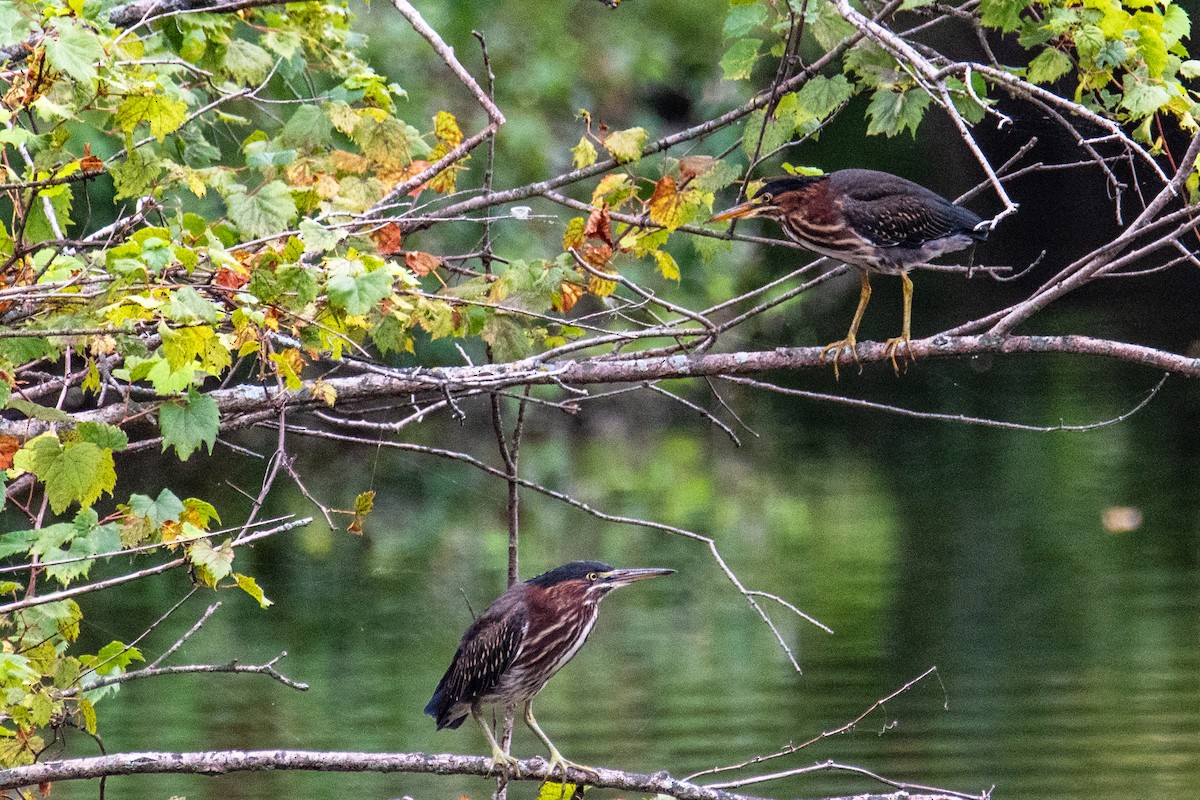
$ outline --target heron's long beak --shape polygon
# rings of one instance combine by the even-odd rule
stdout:
[[[707,222],[710,223],[754,217],[766,210],[769,206],[761,200],[752,199],[711,217]]]
[[[614,586],[623,586],[638,581],[674,573],[674,569],[658,568],[631,568],[627,569],[615,569],[602,575],[604,582]]]

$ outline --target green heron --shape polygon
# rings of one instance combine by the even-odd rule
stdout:
[[[763,216],[777,220],[787,236],[809,250],[838,260],[859,269],[861,285],[859,302],[846,337],[823,348],[822,359],[832,350],[835,375],[841,350],[847,347],[854,358],[857,332],[871,295],[870,272],[900,275],[903,284],[903,318],[901,335],[886,340],[887,352],[897,373],[896,350],[902,342],[909,349],[912,287],[907,271],[943,254],[956,251],[987,238],[989,224],[972,212],[909,180],[885,172],[863,169],[846,169],[819,176],[785,177],[769,181],[750,200],[712,217],[709,222]]]
[[[505,753],[481,715],[483,705],[515,706],[523,703],[525,724],[549,748],[551,771],[581,766],[566,760],[536,722],[532,709],[532,700],[552,676],[570,661],[586,641],[597,619],[599,602],[613,590],[640,580],[673,573],[671,569],[617,569],[597,561],[578,561],[561,566],[522,583],[516,583],[491,604],[465,631],[447,673],[443,676],[424,712],[435,718],[438,728],[458,728],[469,714],[480,724],[491,746],[493,769],[502,765],[515,771],[518,760]]]

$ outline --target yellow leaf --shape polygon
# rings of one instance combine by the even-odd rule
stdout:
[[[681,277],[678,264],[670,254],[664,251],[656,250],[653,254],[656,260],[659,271],[665,279],[670,280],[679,281]]]
[[[606,137],[604,141],[605,147],[618,163],[625,163],[639,160],[648,135],[646,129],[639,127],[635,127],[626,130],[613,132]]]
[[[651,220],[670,231],[675,230],[683,221],[684,217],[681,200],[675,179],[669,175],[665,175],[657,182],[653,193],[649,201],[649,215]]]
[[[575,217],[570,220],[564,233],[563,240],[563,249],[568,250],[572,248],[579,248],[583,244],[585,239],[584,232],[585,220],[581,217]]]
[[[286,387],[290,390],[298,390],[302,385],[299,375],[304,365],[303,358],[298,350],[294,348],[290,348],[279,353],[273,353],[269,355],[269,360],[275,364],[277,374],[284,379]]]
[[[571,149],[573,160],[573,164],[576,169],[584,168],[593,165],[597,159],[597,151],[585,135],[582,137],[577,145]]]
[[[335,388],[326,382],[318,379],[314,385],[312,391],[313,396],[324,402],[331,407],[335,405],[337,397],[337,393]]]
[[[450,148],[457,147],[463,141],[463,134],[454,116],[446,111],[439,111],[435,117],[435,137]]]

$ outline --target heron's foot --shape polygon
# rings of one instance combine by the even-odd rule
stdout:
[[[889,357],[896,375],[900,375],[900,369],[897,357],[897,352],[900,346],[903,345],[904,351],[905,371],[909,363],[915,363],[915,359],[911,351],[911,340],[909,336],[905,335],[898,336],[887,339],[885,343],[885,351]]]
[[[494,772],[498,769],[506,775],[513,777],[520,777],[520,760],[495,746],[492,751],[491,766],[488,771],[488,775]]]
[[[822,350],[820,358],[823,362],[831,351],[833,354],[832,359],[835,376],[835,380],[839,378],[839,361],[843,348],[848,349],[855,362],[860,363],[856,351],[856,338],[851,334],[845,338],[831,343]]]
[[[556,748],[551,748],[549,764],[548,778],[554,775],[555,771],[561,771],[563,783],[567,782],[568,774],[568,770],[575,769],[589,774],[594,777],[599,774],[592,768],[588,766],[567,760],[561,754]]]

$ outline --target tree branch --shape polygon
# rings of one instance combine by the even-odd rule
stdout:
[[[489,757],[442,754],[402,753],[325,752],[294,750],[241,750],[199,752],[140,752],[56,761],[0,770],[0,791],[58,781],[94,779],[105,776],[158,774],[194,774],[211,776],[242,772],[274,770],[300,771],[453,774],[487,777],[493,768]],[[648,775],[601,768],[587,773],[572,767],[568,776],[571,781],[597,787],[673,797],[679,800],[760,800],[755,797],[676,780],[664,771]],[[552,769],[545,759],[537,757],[519,762],[520,776],[511,779],[542,782],[562,776],[559,767]],[[883,794],[858,794],[854,800],[959,800],[970,795],[937,793],[922,794],[895,792]]]

